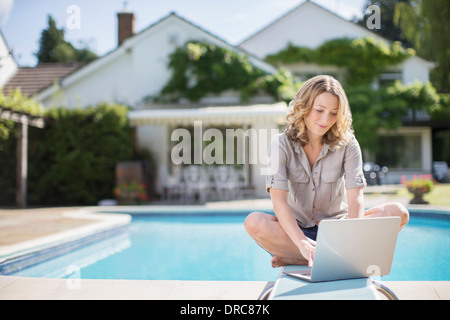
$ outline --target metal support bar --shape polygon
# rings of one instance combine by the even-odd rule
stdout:
[[[258,300],[268,300],[268,298],[274,287],[274,284],[271,284],[267,286],[266,287],[263,291],[258,298]]]
[[[378,281],[371,279],[372,283],[380,293],[381,293],[389,300],[399,300],[395,293],[385,285],[382,283]],[[274,287],[274,283],[265,288],[258,298],[258,300],[268,300],[268,298]]]
[[[377,291],[381,292],[382,294],[390,300],[399,300],[392,290],[390,290],[387,286],[380,282],[375,280],[371,279],[372,282],[377,289]]]

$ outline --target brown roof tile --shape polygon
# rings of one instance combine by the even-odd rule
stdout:
[[[3,91],[6,95],[11,90],[15,90],[16,88],[20,88],[23,95],[26,96],[30,96],[39,92],[50,86],[55,82],[65,77],[81,67],[84,63],[77,63],[43,63],[39,64],[35,67],[27,67],[19,68],[15,75],[3,86]]]

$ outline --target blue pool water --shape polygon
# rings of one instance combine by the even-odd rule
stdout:
[[[414,281],[422,280],[427,281],[431,281],[450,280],[450,220],[424,217],[416,217],[412,216],[407,226],[399,233],[391,271],[389,275],[382,277],[382,280],[391,281],[395,280]]]
[[[233,215],[188,215],[150,216],[134,215],[131,223],[127,231],[59,257],[20,271],[14,274],[18,276],[66,278],[77,277],[84,279],[137,279],[160,280],[210,280],[245,281],[249,280],[272,281],[276,279],[280,269],[273,269],[270,265],[271,257],[248,236],[243,226],[245,214]],[[413,216],[407,226],[399,233],[391,274],[381,280],[450,280],[450,220],[444,219]]]

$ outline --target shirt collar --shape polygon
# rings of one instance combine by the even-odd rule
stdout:
[[[300,144],[299,142],[295,142],[290,139],[288,139],[289,142],[291,146],[296,153],[301,154],[300,148]]]
[[[325,155],[328,150],[334,152],[336,150],[335,147],[325,143],[324,145]]]
[[[336,150],[335,146],[332,146],[326,143],[325,142],[323,149],[322,148],[323,156],[325,156],[326,155],[328,151],[334,152]],[[300,148],[300,144],[299,142],[295,142],[289,139],[288,140],[289,142],[296,153],[301,154]]]

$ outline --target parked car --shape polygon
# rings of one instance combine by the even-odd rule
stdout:
[[[435,161],[437,162],[433,162],[433,175],[435,179],[439,182],[450,182],[449,168],[447,162],[443,161]]]
[[[363,164],[363,171],[368,185],[381,185],[384,178],[388,171],[389,171],[387,166],[381,166],[375,163],[371,162],[367,162]]]

